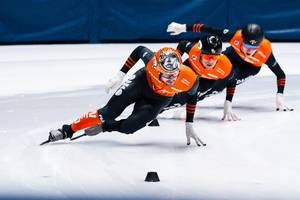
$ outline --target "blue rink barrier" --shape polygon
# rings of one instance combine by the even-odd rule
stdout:
[[[237,0],[155,0],[147,1],[127,0],[125,1],[117,0],[2,0],[0,2],[0,43],[19,43],[84,42],[96,43],[101,42],[170,42],[182,39],[197,39],[198,33],[188,33],[177,36],[170,36],[166,31],[167,26],[170,22],[175,21],[181,23],[203,23],[218,27],[227,28],[234,30],[247,24],[253,22],[261,24],[265,30],[268,38],[272,40],[289,41],[300,41],[300,1],[294,0],[285,1],[273,0],[252,0],[250,6],[249,2]]]

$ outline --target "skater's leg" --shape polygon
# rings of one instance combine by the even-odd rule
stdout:
[[[129,134],[133,133],[142,128],[146,126],[147,123],[156,118],[156,117],[161,111],[164,107],[170,103],[171,99],[172,98],[167,98],[163,101],[157,102],[150,102],[150,103],[145,100],[140,100],[142,101],[137,102],[132,113],[128,118],[118,121],[113,120],[109,121],[105,121],[105,123],[103,123],[103,130],[106,131],[117,131],[122,133]]]

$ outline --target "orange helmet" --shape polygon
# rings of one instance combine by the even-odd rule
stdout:
[[[154,66],[156,66],[156,70],[161,73],[166,74],[172,74],[180,70],[180,67],[182,63],[182,60],[180,54],[175,49],[171,48],[165,47],[156,52],[154,62]]]

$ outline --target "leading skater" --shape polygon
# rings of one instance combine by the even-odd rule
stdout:
[[[96,111],[86,113],[70,124],[66,124],[60,129],[50,131],[48,140],[44,143],[56,141],[72,137],[74,133],[85,128],[85,135],[91,136],[103,132],[119,131],[120,133],[131,134],[144,127],[160,113],[164,107],[172,101],[172,97],[177,93],[187,91],[192,97],[196,93],[199,81],[196,74],[189,68],[183,65],[180,54],[175,49],[169,48],[163,48],[155,53],[143,46],[138,46],[129,56],[121,70],[118,76],[122,76],[141,58],[146,66],[139,70],[130,78],[121,85],[105,106]],[[205,145],[199,138],[193,128],[192,124],[187,117],[186,124],[186,130],[187,144],[190,144],[190,139],[193,138],[198,146]],[[125,119],[115,120],[130,104],[134,104],[133,112]]]
[[[186,104],[187,117],[190,122],[193,122],[195,110],[196,110],[195,102],[199,101],[209,96],[213,93],[216,93],[221,91],[227,86],[228,80],[234,77],[232,73],[232,65],[229,60],[226,56],[222,54],[222,42],[218,36],[214,35],[206,35],[197,42],[184,41],[180,41],[177,47],[177,50],[182,56],[185,52],[189,57],[182,63],[189,67],[198,75],[199,79],[199,85],[197,89],[197,93],[191,97],[187,92],[183,92],[175,94],[170,104],[165,107],[163,111],[182,106]],[[125,73],[127,72],[128,68],[120,72],[112,79],[109,82],[106,86],[107,93],[121,82]],[[154,119],[149,125],[158,125],[158,120]]]
[[[226,99],[224,105],[224,115],[223,119],[234,120],[240,119],[232,112],[232,100],[235,90],[236,85],[240,84],[248,77],[256,75],[260,70],[262,65],[266,64],[277,77],[276,110],[290,111],[294,110],[285,105],[283,94],[286,80],[285,74],[276,60],[272,52],[271,44],[269,40],[265,38],[264,32],[260,26],[256,24],[249,24],[242,29],[232,32],[227,29],[221,29],[212,27],[202,24],[195,24],[189,25],[172,22],[168,27],[167,30],[172,35],[177,35],[186,31],[201,32],[205,32],[217,35],[225,42],[229,42],[231,46],[226,49],[224,53],[232,63],[235,77],[227,86]]]

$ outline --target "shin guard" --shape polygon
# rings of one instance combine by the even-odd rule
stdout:
[[[83,115],[78,119],[74,121],[71,125],[72,130],[75,132],[89,127],[97,125],[101,125],[102,123],[102,122],[99,116],[98,111],[94,111],[96,112],[89,112]]]

